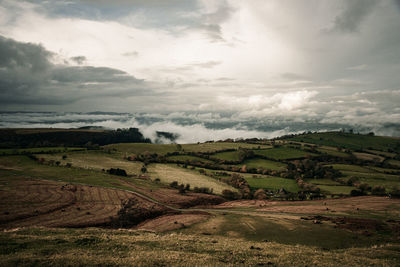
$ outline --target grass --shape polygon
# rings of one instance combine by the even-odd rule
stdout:
[[[311,183],[316,185],[323,191],[329,194],[342,194],[349,195],[351,191],[351,190],[355,189],[355,187],[342,185],[339,183],[330,179],[307,179],[306,181],[307,183]]]
[[[400,161],[398,160],[388,160],[387,163],[388,163],[399,168],[400,168]]]
[[[399,185],[400,181],[400,176],[398,175],[394,175],[379,173],[369,172],[371,173],[366,173],[350,171],[342,171],[343,174],[347,177],[353,177],[357,178],[361,181],[360,182],[369,184],[371,186],[383,186],[387,188],[391,188]]]
[[[381,156],[373,154],[367,153],[353,152],[352,154],[357,158],[363,160],[372,161],[381,162],[386,159],[385,158]]]
[[[0,155],[12,155],[30,153],[49,153],[62,152],[77,151],[86,150],[85,148],[75,147],[39,147],[38,148],[34,148],[14,149],[0,149]]]
[[[127,230],[81,229],[50,229],[29,228],[8,232],[0,232],[0,239],[0,265],[5,266],[130,266],[138,266],[242,266],[270,265],[281,266],[312,266],[317,263],[321,266],[370,266],[374,265],[387,266],[396,266],[399,259],[398,253],[400,245],[390,244],[376,247],[354,248],[349,248],[345,250],[330,250],[300,245],[290,245],[267,242],[251,241],[223,236],[218,237],[192,234],[160,234]],[[278,224],[268,226],[271,234],[276,235],[285,229]],[[337,239],[341,237],[337,235],[327,236],[329,232],[324,235],[322,226],[321,235],[326,240]],[[233,223],[225,226],[226,228],[235,227]],[[289,232],[284,235],[294,235]],[[271,230],[275,229],[275,233]]]
[[[178,150],[177,145],[173,144],[160,144],[140,143],[122,143],[118,144],[112,144],[104,146],[105,149],[114,149],[120,152],[134,154],[152,153],[150,154],[156,153],[160,155],[164,155],[167,153],[173,152],[177,152]]]
[[[241,148],[252,149],[256,149],[259,147],[264,149],[266,148],[270,148],[270,146],[264,145],[253,144],[234,142],[236,143],[226,142],[211,142],[211,143],[189,144],[183,144],[182,147],[183,148],[185,152],[207,152],[214,153],[222,150],[229,149],[237,149]]]
[[[114,188],[133,190],[131,187],[119,184],[118,181],[121,179],[128,181],[136,185],[149,188],[157,188],[157,185],[148,181],[141,179],[128,178],[124,177],[111,175],[97,171],[78,168],[57,167],[40,164],[24,156],[11,156],[7,157],[0,157],[0,164],[1,168],[0,173],[11,179],[14,173],[19,175],[23,175],[29,178],[47,179],[49,180],[62,181],[68,183],[75,183]]]
[[[275,148],[264,150],[258,150],[254,151],[256,155],[259,155],[278,160],[283,160],[297,158],[303,158],[307,156],[316,156],[316,154],[296,149],[284,147],[278,147],[280,148]]]
[[[335,169],[342,171],[350,171],[354,172],[369,173],[373,173],[374,171],[367,168],[362,167],[362,166],[346,164],[333,164],[327,166],[331,166]]]
[[[229,214],[227,213],[223,216],[218,216],[211,219],[207,222],[200,223],[182,231],[184,233],[197,233],[205,232],[215,236],[238,238],[255,242],[267,240],[269,242],[276,242],[282,244],[300,246],[307,245],[316,249],[323,248],[326,250],[341,251],[334,249],[341,248],[349,249],[354,246],[359,247],[363,246],[370,247],[378,243],[383,243],[379,240],[380,236],[376,236],[370,238],[341,229],[335,228],[328,224],[316,225],[309,221],[302,221],[299,216],[276,214],[267,214],[251,215],[245,212],[237,214]],[[336,266],[337,262],[332,262],[327,266]],[[292,263],[287,266],[294,266]]]
[[[377,155],[392,158],[390,157],[395,157],[396,155],[396,153],[385,152],[381,151],[373,150],[364,150],[367,152],[372,154],[376,154]]]
[[[318,185],[339,185],[341,184],[337,182],[330,179],[307,179],[306,182],[308,183],[312,183]]]
[[[237,149],[242,148],[255,149],[259,147],[262,148],[268,148],[271,146],[262,145],[258,145],[243,143],[234,143],[216,142],[211,143],[191,144],[183,144],[179,149],[179,146],[175,144],[160,144],[138,143],[128,143],[112,144],[104,146],[105,149],[115,149],[120,152],[126,153],[137,154],[141,154],[146,152],[151,153],[156,153],[162,155],[173,152],[177,152],[181,150],[187,152],[208,152],[212,153],[227,149]]]
[[[218,181],[208,176],[200,174],[200,173],[194,170],[184,169],[173,165],[161,164],[152,164],[148,166],[148,171],[152,178],[159,178],[163,182],[168,184],[176,180],[180,184],[190,184],[191,188],[198,187],[205,187],[212,188],[214,193],[221,194],[224,189],[228,189],[233,191],[237,191],[234,188],[224,183]]]
[[[392,173],[396,173],[400,172],[400,170],[398,169],[380,168],[382,167],[369,166],[368,168],[378,172],[380,172],[385,173],[383,172]]]
[[[199,162],[212,163],[213,161],[199,157],[195,156],[187,155],[178,155],[174,156],[169,156],[168,158],[169,160],[182,161],[187,162],[185,161],[194,162]]]
[[[363,149],[383,151],[385,152],[390,149],[394,150],[398,153],[400,153],[400,139],[396,138],[364,135],[336,132],[327,132],[323,133],[317,133],[301,135],[287,139],[292,141],[296,141],[328,146],[341,147],[354,150],[365,150]]]
[[[256,158],[254,159],[245,160],[242,164],[237,165],[240,166],[246,165],[248,169],[254,168],[256,169],[260,168],[272,170],[281,170],[286,168],[287,166],[286,164],[274,161],[263,159]]]
[[[240,160],[239,153],[238,151],[233,151],[229,152],[225,152],[217,153],[211,156],[214,158],[230,161],[238,161]]]
[[[351,191],[355,189],[356,188],[351,186],[337,185],[318,185],[319,188],[323,191],[327,192],[331,194],[342,194],[349,195]]]
[[[124,169],[128,175],[136,174],[136,175],[141,173],[141,168],[143,164],[140,162],[134,162],[115,158],[110,155],[104,153],[98,152],[93,152],[90,151],[86,152],[71,153],[67,154],[67,157],[64,161],[62,158],[63,155],[59,154],[41,155],[36,155],[40,158],[44,158],[46,161],[52,160],[61,162],[61,165],[65,165],[71,162],[72,166],[87,169],[91,169],[99,171],[103,169],[118,168]]]
[[[320,152],[325,153],[332,156],[341,157],[346,158],[350,156],[350,154],[343,152],[337,151],[335,147],[333,151],[333,149],[329,149],[325,147],[321,147],[323,148],[317,148],[316,150]]]
[[[291,179],[287,179],[278,177],[265,177],[261,178],[245,177],[251,188],[261,188],[275,191],[281,189],[279,188],[283,188],[288,191],[293,192],[298,192],[300,189],[297,184],[295,180]]]

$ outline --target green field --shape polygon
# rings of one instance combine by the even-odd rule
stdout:
[[[317,185],[321,190],[327,194],[342,194],[349,195],[351,191],[352,190],[356,187],[343,185],[338,182],[334,181],[330,179],[308,179],[304,181],[308,182],[306,183],[311,183]]]
[[[348,149],[358,150],[369,149],[383,151],[388,151],[390,148],[400,154],[400,139],[398,138],[385,137],[364,135],[336,132],[326,132],[324,133],[317,133],[301,135],[290,138],[287,140],[302,142],[310,143],[322,145],[347,148]]]
[[[64,161],[62,158],[64,154],[37,155],[38,158],[43,158],[47,161],[51,160],[55,161],[59,161],[61,166],[65,166],[67,163],[71,163],[72,166],[86,169],[91,169],[99,171],[108,169],[113,168],[120,168],[125,170],[128,175],[136,175],[140,174],[143,163],[139,162],[129,161],[115,158],[110,155],[104,153],[88,152],[79,152],[77,153],[71,153],[67,154],[66,153],[67,157]]]
[[[104,146],[105,149],[115,149],[120,152],[127,153],[138,154],[142,154],[146,152],[151,153],[156,153],[162,155],[168,153],[181,151],[182,152],[203,152],[214,153],[222,150],[229,149],[236,149],[243,148],[252,149],[256,149],[259,147],[265,149],[271,147],[266,145],[259,145],[243,143],[236,143],[214,142],[209,143],[189,144],[183,144],[179,146],[175,144],[161,144],[139,143],[128,143],[112,144]]]
[[[149,188],[158,188],[159,185],[146,180],[111,175],[94,170],[89,170],[78,168],[57,167],[40,164],[24,156],[10,156],[8,157],[0,157],[0,174],[11,175],[14,173],[18,175],[24,175],[31,178],[45,179],[59,181],[63,181],[67,183],[74,183],[92,185],[106,187],[133,190],[123,181],[127,181],[136,185]]]
[[[200,173],[194,170],[184,169],[176,166],[172,164],[152,164],[148,166],[148,172],[153,179],[159,178],[163,183],[169,184],[174,181],[176,181],[180,184],[190,184],[191,188],[198,187],[207,187],[213,190],[214,193],[219,194],[225,189],[228,189],[232,191],[237,191],[234,188],[224,183],[218,181],[208,176],[200,174]]]
[[[343,164],[333,164],[327,166],[331,166],[335,169],[342,171],[348,171],[357,172],[366,173],[370,173],[374,172],[374,171],[367,168],[362,167],[362,166],[355,165]]]
[[[288,191],[292,192],[296,192],[300,191],[300,189],[297,184],[295,180],[276,177],[265,177],[261,178],[245,177],[251,188],[261,188],[271,190],[278,190],[282,188],[283,188]]]
[[[400,161],[398,160],[388,160],[387,162],[392,165],[397,167],[400,168]]]
[[[253,159],[245,160],[242,164],[236,165],[240,167],[246,165],[248,169],[254,168],[256,169],[260,168],[272,170],[280,170],[285,169],[287,165],[283,163],[278,162],[264,159],[255,158]]]
[[[256,155],[264,156],[270,158],[278,160],[282,160],[298,158],[303,158],[307,156],[316,156],[316,154],[311,153],[296,149],[284,147],[278,147],[280,148],[275,148],[264,150],[256,150],[254,151]]]
[[[21,154],[32,153],[30,154],[39,153],[49,153],[62,152],[77,151],[86,150],[86,148],[74,147],[40,147],[36,148],[32,148],[16,149],[0,149],[0,155],[12,155]]]
[[[114,149],[120,152],[125,153],[135,154],[152,153],[150,154],[156,153],[160,155],[165,155],[166,153],[177,152],[178,150],[177,145],[173,144],[160,144],[140,143],[122,143],[118,144],[113,144],[104,146],[105,149]]]
[[[350,157],[350,154],[344,152],[338,151],[337,152],[336,147],[333,151],[333,149],[329,149],[321,147],[322,148],[319,148],[315,149],[320,152],[325,153],[332,156],[341,157],[345,158]]]
[[[211,153],[216,152],[227,149],[236,149],[236,150],[241,148],[252,149],[262,148],[264,149],[272,147],[267,145],[261,145],[244,143],[234,142],[236,143],[222,142],[209,142],[211,143],[190,144],[183,144],[182,147],[183,148],[185,152],[207,152]]]
[[[349,195],[351,191],[355,189],[356,188],[351,186],[337,185],[318,185],[319,188],[324,192],[326,192],[330,194],[342,194]]]
[[[390,188],[397,186],[399,186],[400,182],[400,176],[398,175],[394,175],[379,173],[366,173],[358,172],[346,171],[342,171],[343,174],[348,177],[353,177],[358,178],[361,182],[369,184],[371,186],[383,186],[389,189]]]
[[[197,162],[212,163],[213,161],[199,157],[195,156],[187,155],[176,155],[174,156],[169,156],[168,159],[171,160],[178,161],[182,161],[187,162],[185,161],[193,162]]]
[[[212,158],[221,159],[221,160],[234,161],[238,161],[240,160],[239,153],[238,151],[232,151],[230,152],[225,152],[217,153],[213,155],[212,154]]]

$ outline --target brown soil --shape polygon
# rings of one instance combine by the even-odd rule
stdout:
[[[342,214],[355,214],[363,211],[384,212],[390,209],[395,216],[400,216],[400,199],[390,199],[386,197],[365,196],[361,197],[357,197],[337,199],[332,199],[308,201],[279,201],[257,200],[245,200],[226,202],[216,206],[216,208],[226,208],[249,207],[256,207],[258,211],[284,213],[311,214],[329,213]]]
[[[348,230],[357,233],[364,235],[369,236],[379,231],[389,231],[398,239],[400,232],[400,220],[391,220],[383,221],[372,219],[359,218],[345,217],[334,217],[322,216],[318,215],[314,216],[301,217],[302,220],[311,220],[314,224],[319,224],[327,222],[334,224],[334,227]]]
[[[146,221],[138,225],[136,229],[145,230],[158,232],[162,232],[169,231],[184,228],[194,224],[205,220],[211,216],[205,213],[194,213],[192,214],[166,215],[159,217],[155,219]]]
[[[15,183],[8,191],[4,190],[0,192],[0,227],[4,228],[36,225],[36,226],[59,227],[79,227],[109,225],[118,220],[118,213],[128,199],[134,199],[142,208],[143,211],[151,213],[154,209],[162,213],[163,207],[155,204],[134,194],[125,191],[91,186],[73,185],[50,181],[40,180],[33,180]]]
[[[217,205],[226,201],[221,197],[215,195],[187,192],[184,194],[180,194],[177,189],[161,188],[157,189],[153,189],[141,188],[134,184],[124,180],[120,179],[119,182],[124,185],[135,188],[137,191],[142,193],[151,197],[159,202],[178,208],[188,208],[196,206],[202,206]]]

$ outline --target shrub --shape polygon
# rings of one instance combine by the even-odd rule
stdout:
[[[363,183],[358,185],[357,184],[357,188],[361,190],[362,192],[371,191],[371,188],[368,184],[364,183]]]
[[[355,189],[351,191],[350,194],[352,196],[362,196],[366,194],[364,192],[360,190]]]
[[[174,188],[178,188],[178,182],[176,181],[174,181],[170,183],[170,187]]]
[[[146,173],[147,172],[147,168],[144,166],[142,166],[141,171],[142,173]]]
[[[117,168],[112,168],[106,171],[108,172],[108,173],[113,175],[126,176],[127,176],[127,174],[125,170]]]
[[[267,198],[267,196],[265,190],[260,188],[261,189],[256,190],[254,194],[254,198],[257,199],[262,200]]]
[[[355,177],[351,177],[346,181],[348,182],[346,182],[348,186],[353,186],[354,184],[355,183],[359,181],[359,179]]]
[[[232,200],[239,199],[240,197],[240,195],[236,192],[231,191],[231,190],[226,189],[222,191],[222,196],[227,199]]]
[[[372,188],[371,193],[372,195],[376,195],[381,196],[386,195],[386,191],[385,187],[381,186],[376,186]]]
[[[397,187],[396,187],[392,189],[393,190],[389,192],[390,197],[393,198],[400,198],[400,189]]]
[[[179,193],[182,194],[186,193],[185,185],[184,184],[180,184],[178,187]]]

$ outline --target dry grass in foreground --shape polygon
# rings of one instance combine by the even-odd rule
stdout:
[[[0,233],[0,266],[30,266],[34,265],[49,266],[92,266],[96,265],[141,266],[398,266],[400,262],[400,245],[388,244],[363,248],[355,248],[330,250],[298,245],[285,245],[272,242],[257,242],[245,241],[241,239],[200,235],[188,235],[172,233],[160,234],[128,230],[76,229],[61,229],[28,228],[4,231]]]

